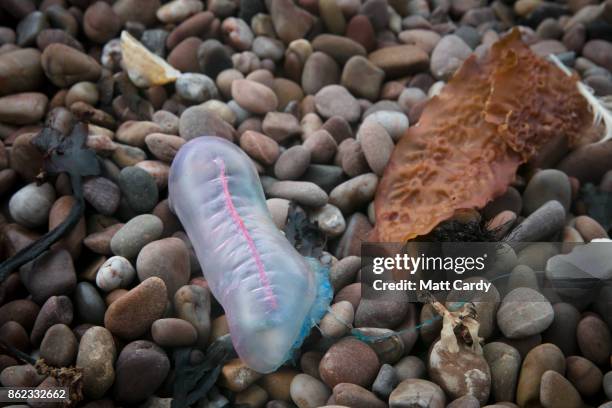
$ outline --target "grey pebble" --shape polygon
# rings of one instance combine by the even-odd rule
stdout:
[[[115,255],[119,255],[129,259],[135,258],[139,252],[146,244],[159,238],[163,231],[163,222],[157,217],[150,214],[143,214],[130,219],[112,238],[110,243],[111,249]]]
[[[328,202],[329,198],[326,192],[314,183],[303,181],[278,181],[267,188],[266,192],[270,197],[283,198],[294,201],[305,206],[312,207],[322,207]]]
[[[118,183],[122,193],[130,207],[137,213],[145,213],[151,211],[157,203],[159,198],[159,192],[154,178],[146,171],[138,167],[132,166],[122,169],[120,174]]]

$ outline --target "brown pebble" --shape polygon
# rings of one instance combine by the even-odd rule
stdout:
[[[280,153],[278,143],[271,138],[261,133],[249,130],[242,134],[240,138],[240,146],[249,156],[265,165],[272,165],[277,159]]]
[[[364,343],[354,338],[349,337],[343,339],[336,343],[326,352],[321,361],[319,367],[319,371],[322,379],[328,386],[333,387],[341,383],[350,383],[359,385],[365,387],[369,387],[373,381],[378,371],[380,364],[376,353],[368,346]]]

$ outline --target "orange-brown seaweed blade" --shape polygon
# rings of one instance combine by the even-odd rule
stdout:
[[[451,217],[458,209],[481,208],[493,198],[503,193],[514,178],[518,167],[552,138],[566,133],[572,140],[579,136],[581,130],[589,127],[591,119],[587,104],[577,91],[575,77],[569,78],[554,65],[536,56],[520,40],[520,33],[516,30],[494,45],[488,56],[481,61],[471,55],[438,96],[431,99],[424,110],[417,126],[410,128],[396,146],[378,188],[375,201],[376,225],[374,239],[381,242],[402,242],[428,233],[441,222]],[[558,100],[562,94],[568,99],[562,101]],[[576,123],[563,123],[570,120]]]

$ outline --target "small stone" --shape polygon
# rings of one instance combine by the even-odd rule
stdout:
[[[206,75],[193,73],[189,73],[183,74],[177,79],[175,85],[178,96],[191,103],[201,103],[209,100],[210,99],[218,97],[218,92],[214,81]]]
[[[310,215],[311,222],[315,222],[319,229],[330,237],[335,237],[340,235],[345,231],[346,223],[340,210],[336,207],[330,204],[326,204],[326,205],[313,211]]]
[[[386,403],[377,398],[376,395],[364,388],[354,384],[342,383],[337,385],[333,389],[333,393],[332,397],[335,403],[341,406],[353,407],[356,408],[383,408],[387,407]]]
[[[188,322],[184,320],[175,318],[165,318],[154,321],[151,328],[151,334],[155,343],[163,347],[184,347],[193,345],[197,340],[198,335],[195,328]]]
[[[554,318],[554,312],[551,305],[545,297],[538,292],[529,288],[517,288],[504,297],[503,301],[497,313],[497,321],[500,328],[506,337],[511,338],[522,338],[541,333],[550,326]]]
[[[142,340],[137,340],[126,345],[118,356],[116,363],[116,381],[114,389],[114,395],[117,401],[127,404],[133,404],[146,400],[149,396],[153,395],[166,378],[170,369],[170,362],[165,352],[159,347],[150,341]],[[122,300],[125,296],[116,301],[113,305]]]
[[[72,365],[76,357],[79,344],[71,329],[66,324],[57,324],[50,327],[45,334],[40,346],[40,355],[49,364],[58,367],[64,367]]]
[[[279,230],[284,230],[285,226],[286,226],[289,207],[290,205],[290,201],[285,199],[277,198],[271,198],[265,201],[273,221]]]
[[[328,203],[329,196],[320,187],[313,183],[304,181],[278,181],[271,185],[266,192],[271,197],[283,198],[295,201],[299,204],[309,207],[321,207]]]
[[[540,400],[540,387],[542,376],[546,371],[552,370],[561,373],[565,373],[565,358],[560,349],[551,344],[542,344],[534,348],[526,355],[521,368],[517,390],[516,402],[520,406],[526,406],[530,404],[537,404]]]
[[[282,152],[276,161],[274,167],[274,176],[280,180],[295,180],[301,177],[306,171],[311,161],[311,155],[310,150],[300,145],[296,145]]]
[[[319,325],[321,332],[324,336],[335,338],[341,337],[348,332],[352,324],[354,316],[354,312],[353,307],[349,301],[342,301],[333,304],[331,307],[331,311],[324,316]]]
[[[24,125],[36,123],[42,119],[46,112],[47,108],[48,100],[47,96],[41,93],[32,92],[28,92],[8,96],[0,97],[0,121],[14,125]]]
[[[42,340],[47,330],[52,326],[59,323],[70,325],[72,322],[74,316],[72,303],[69,297],[61,295],[63,296],[52,296],[44,303],[39,312],[34,323],[30,336],[31,343],[35,346],[38,346]],[[29,325],[22,324],[25,328],[29,328]]]
[[[96,285],[101,289],[107,292],[109,292],[118,288],[126,288],[130,284],[136,273],[134,268],[131,264],[128,259],[120,256],[114,256],[105,261],[99,269],[96,275]]]
[[[405,356],[393,366],[399,380],[399,381],[403,381],[407,379],[413,379],[424,378],[427,371],[424,362],[416,356]]]
[[[199,47],[197,53],[197,59],[200,67],[203,73],[211,78],[216,78],[222,71],[233,68],[232,60],[226,48],[218,40],[210,39],[203,42]]]
[[[266,114],[262,123],[262,129],[265,134],[279,143],[283,143],[284,141],[301,133],[301,128],[296,117],[289,113],[275,112],[270,112]]]
[[[275,372],[264,375],[259,381],[259,383],[264,390],[268,393],[270,399],[286,401],[291,401],[291,384],[295,376],[299,374],[296,370],[288,367],[282,367]]]
[[[338,85],[328,85],[319,90],[315,96],[315,105],[318,113],[325,118],[329,118],[333,116],[339,116],[343,118],[348,122],[354,122],[358,120],[361,112],[358,101],[343,87]]]
[[[307,137],[303,144],[303,147],[309,150],[312,163],[329,163],[332,159],[336,152],[337,146],[335,139],[324,129],[319,129]]]
[[[583,356],[599,366],[609,362],[609,358],[612,352],[612,339],[608,325],[595,314],[584,316],[580,321],[576,329],[578,346]]]
[[[119,0],[113,3],[113,9],[118,16],[120,17],[123,24],[129,21],[141,23],[146,26],[152,25],[156,20],[156,12],[160,7],[161,3],[160,0]]]
[[[121,28],[121,22],[119,16],[117,15],[109,4],[103,1],[97,1],[87,8],[83,17],[83,28],[86,35],[89,39],[99,44],[103,44],[114,38]]]
[[[116,356],[116,347],[111,333],[107,329],[97,326],[87,330],[81,338],[79,345],[76,363],[76,366],[83,370],[83,388],[84,392],[89,398],[96,399],[101,398],[112,385],[115,379],[115,375],[114,364]]]
[[[485,359],[486,359],[491,371],[491,391],[494,401],[511,401],[515,400],[515,392],[518,381],[519,372],[521,367],[521,357],[518,351],[513,347],[507,344],[500,342],[493,342],[485,345],[483,349]]]
[[[565,173],[555,169],[546,169],[538,172],[531,178],[523,194],[523,210],[527,216],[532,213],[549,200],[558,200],[568,212],[571,201],[571,189],[569,179]]]
[[[198,38],[203,36],[209,29],[215,18],[214,14],[209,11],[204,11],[195,14],[184,21],[173,30],[168,37],[166,44],[169,49],[173,49],[186,39],[190,38]],[[197,53],[197,46],[195,49]],[[200,41],[197,43],[201,43],[201,39]]]
[[[325,404],[331,393],[328,387],[324,383],[317,379],[306,374],[298,374],[292,380],[290,388],[291,400],[300,408],[312,408],[319,407]]]
[[[585,215],[582,215],[575,218],[574,225],[576,229],[584,239],[587,243],[595,239],[609,238],[609,236],[605,229],[600,225],[597,221],[590,217]]]
[[[223,365],[223,367],[221,371],[219,383],[224,387],[234,392],[240,392],[245,390],[263,376],[259,373],[258,373],[250,368],[240,359],[236,358],[231,360]]]
[[[409,120],[407,116],[400,112],[380,110],[367,115],[363,122],[362,126],[367,123],[375,122],[382,126],[391,137],[393,141],[397,141],[407,130],[409,126]]]
[[[356,96],[368,99],[373,101],[378,97],[385,74],[383,70],[372,64],[369,60],[362,56],[352,56],[346,63],[342,72],[341,80],[341,84]]]
[[[133,218],[118,231],[111,240],[111,250],[117,255],[130,259],[136,257],[140,251],[146,244],[159,238],[163,230],[163,226],[161,221],[158,217],[148,214],[144,214]]]
[[[340,5],[334,0],[319,0],[318,3],[319,12],[327,28],[330,32],[334,34],[341,35],[345,33],[346,25],[346,21]]]
[[[373,121],[368,122],[364,121],[357,132],[357,140],[359,141],[366,160],[369,166],[378,176],[382,176],[385,168],[391,156],[394,146],[393,141],[383,126]]]
[[[367,173],[351,179],[339,185],[330,192],[330,203],[336,206],[345,214],[349,214],[373,200],[378,183],[378,177],[373,173]]]
[[[41,55],[40,51],[32,48],[20,49],[0,55],[0,82],[4,85],[0,91],[0,95],[5,95],[38,90],[43,81],[44,75],[41,63]]]
[[[295,5],[292,0],[271,0],[269,7],[269,12],[276,32],[280,39],[287,44],[293,41],[304,37],[314,23],[314,19],[309,13]]]
[[[234,131],[233,127],[223,120],[217,115],[211,112],[205,107],[200,105],[196,105],[189,108],[184,111],[180,119],[179,132],[181,137],[187,140],[190,140],[196,137],[208,135],[213,135],[225,138],[231,141],[234,139]]]
[[[427,53],[430,54],[441,39],[441,36],[437,33],[435,31],[423,29],[410,29],[399,33],[398,37],[402,43],[409,45],[413,45],[418,47]]]
[[[426,70],[429,65],[429,58],[427,53],[418,47],[410,45],[398,45],[382,48],[377,50],[368,55],[368,59],[375,65],[382,69],[389,78],[394,78],[412,74]]]
[[[310,95],[314,95],[326,86],[336,84],[340,81],[340,70],[337,63],[328,55],[322,52],[313,52],[308,58],[304,65],[301,77],[301,84],[305,94]]]
[[[141,168],[132,166],[122,169],[119,178],[118,183],[122,193],[132,209],[138,213],[145,213],[151,211],[158,202],[158,190],[153,177]]]
[[[104,315],[106,311],[106,304],[94,286],[88,282],[79,282],[73,296],[78,317],[80,321],[97,325],[102,325],[104,320]]]
[[[338,64],[343,65],[353,56],[366,56],[366,49],[360,44],[347,37],[330,34],[319,34],[312,42],[313,50],[322,52],[333,58]]]
[[[232,96],[241,107],[255,114],[264,114],[268,112],[276,110],[278,103],[278,99],[272,90],[266,86],[251,80],[243,79],[238,79],[232,82],[231,89]]]
[[[70,253],[63,249],[47,251],[37,258],[30,264],[22,267],[20,274],[21,279],[34,301],[40,304],[44,303],[50,296],[68,295],[75,289],[77,279],[73,262]]]
[[[208,289],[193,285],[185,285],[176,291],[173,302],[177,317],[190,323],[196,329],[197,335],[197,345],[204,348],[208,343],[211,332],[211,320],[210,316],[211,300],[210,293]]]
[[[180,72],[160,57],[149,50],[126,31],[123,31],[121,37],[122,62],[131,81],[137,86],[141,88],[147,88],[153,86],[163,85],[174,82],[179,78]]]
[[[165,284],[162,280],[156,277],[152,277],[147,279],[111,304],[106,312],[104,320],[104,325],[114,334],[126,339],[134,339],[148,331],[152,323],[156,320],[162,317],[165,309],[167,296]]]
[[[340,383],[350,383],[368,387],[372,384],[378,372],[380,365],[377,355],[371,348],[364,343],[351,337],[347,337],[334,344],[325,354],[320,362],[319,371],[322,379],[329,387],[333,387]]]
[[[439,386],[432,382],[420,379],[408,379],[401,382],[393,391],[389,397],[389,408],[403,408],[407,407],[422,408],[445,408],[446,404],[446,398],[444,393]]]
[[[30,340],[28,334],[24,328],[18,323],[14,321],[9,321],[0,327],[0,340],[4,344],[9,345],[20,351],[27,353],[30,349]]]
[[[337,166],[311,164],[308,168],[306,172],[301,178],[305,181],[309,181],[315,183],[327,192],[330,191],[344,180],[344,176],[341,168]]]
[[[87,81],[95,82],[100,78],[101,72],[101,68],[97,61],[91,57],[75,49],[63,44],[55,43],[46,47],[42,55],[41,62],[44,72],[53,84],[61,88],[70,86],[78,82]]]
[[[9,209],[11,217],[19,224],[30,228],[38,227],[46,224],[48,219],[49,213],[55,199],[55,192],[52,186],[48,182],[41,185],[35,183],[31,183],[22,188],[12,195],[9,201]]]
[[[153,276],[160,278],[164,281],[167,291],[168,297],[172,299],[176,291],[188,282],[190,273],[190,265],[188,249],[184,242],[177,238],[171,237],[151,242],[144,246],[138,255],[136,266],[138,276],[141,281]]]
[[[607,373],[606,374],[603,379],[603,386],[605,394],[607,398],[612,399],[612,371]]]
[[[254,39],[252,47],[253,52],[261,59],[269,59],[273,61],[278,61],[282,59],[284,54],[285,48],[284,44],[279,40],[269,37],[259,36]]]
[[[157,18],[162,22],[167,24],[172,23],[179,23],[191,16],[201,11],[202,11],[203,6],[201,2],[197,0],[173,0],[157,9],[156,14]]]
[[[550,236],[563,228],[565,221],[565,210],[562,204],[555,200],[551,200],[540,206],[536,211],[531,214],[508,234],[505,239],[508,242],[538,242]]]
[[[242,134],[240,141],[241,148],[251,157],[261,163],[268,166],[274,164],[280,153],[279,147],[277,142],[271,138],[258,132],[249,130]]]
[[[83,194],[88,203],[92,205],[100,214],[111,215],[118,209],[120,198],[120,191],[118,186],[109,179],[101,177],[93,177],[84,181],[83,186]]]
[[[563,375],[552,370],[548,370],[542,376],[540,386],[540,401],[545,408],[581,408],[583,405],[582,400],[579,394],[569,381],[563,377]]]
[[[575,333],[580,319],[580,313],[572,304],[560,302],[553,305],[554,315],[554,320],[547,330],[543,334],[543,342],[552,343],[559,347],[565,355],[569,356],[575,354],[577,343],[576,336],[568,336],[568,333]]]
[[[172,49],[167,58],[168,63],[179,71],[182,72],[200,72],[201,70],[198,60],[198,55],[197,57],[198,50],[202,43],[202,39],[195,37],[188,37],[182,41]]]
[[[41,31],[49,27],[49,23],[46,14],[39,11],[34,11],[18,23],[16,28],[17,40],[17,44],[21,47],[30,46],[34,44],[37,36]]]
[[[455,35],[447,35],[441,39],[433,50],[431,57],[430,69],[435,78],[445,80],[449,79],[467,58],[472,52],[471,48],[459,37]]]
[[[164,162],[171,163],[176,154],[182,145],[187,142],[183,138],[166,134],[158,133],[153,133],[146,136],[145,139],[146,146],[153,155]]]
[[[608,41],[603,40],[599,39],[594,39],[587,42],[584,46],[582,50],[582,55],[590,60],[596,64],[608,70],[608,71],[612,71],[612,57],[609,56],[612,55],[612,44]]]
[[[595,395],[601,390],[603,375],[600,369],[589,360],[580,356],[569,356],[566,360],[567,369],[566,376],[580,394],[585,397],[591,397]]]
[[[587,144],[572,151],[563,158],[556,167],[565,173],[570,177],[574,177],[578,179],[581,184],[589,182],[593,182],[597,183],[610,168],[609,158],[612,151],[612,141],[606,141],[608,142]]]

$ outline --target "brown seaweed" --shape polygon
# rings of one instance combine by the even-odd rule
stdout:
[[[494,198],[504,193],[508,186],[514,179],[518,167],[554,138],[567,137],[573,145],[592,125],[593,117],[589,110],[589,105],[577,89],[577,75],[568,76],[552,63],[537,56],[521,41],[519,30],[514,31],[493,45],[487,56],[479,60],[472,54],[438,96],[432,98],[425,108],[417,125],[410,128],[397,144],[379,185],[375,200],[376,224],[373,239],[382,242],[402,242],[428,233],[441,222],[452,217],[456,210],[481,208]]]

